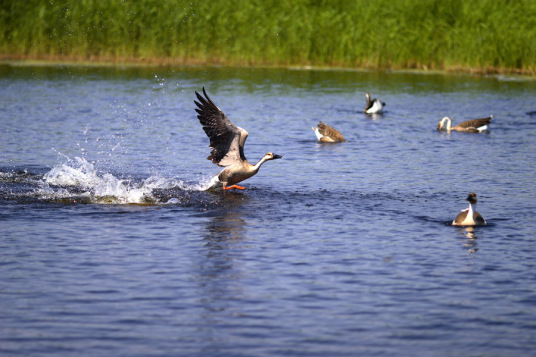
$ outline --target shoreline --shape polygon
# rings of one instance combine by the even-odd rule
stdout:
[[[336,66],[301,64],[274,64],[246,63],[246,61],[227,61],[219,59],[206,60],[198,59],[152,58],[118,58],[102,57],[84,58],[69,56],[25,56],[0,54],[0,65],[19,66],[72,66],[101,67],[155,67],[164,68],[168,67],[183,68],[216,67],[245,68],[267,68],[297,70],[374,72],[374,71],[400,73],[444,74],[486,76],[498,76],[505,75],[532,79],[536,79],[536,70],[531,69],[499,68],[492,67],[480,68],[457,66],[450,66],[446,68],[431,69],[426,66],[413,66],[409,67],[399,66],[382,67],[370,66],[357,67],[341,65]]]

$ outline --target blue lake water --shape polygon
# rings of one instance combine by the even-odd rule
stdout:
[[[409,73],[234,68],[32,67],[0,65],[0,355],[79,356],[419,356],[532,356],[536,346],[536,80],[530,78]],[[193,99],[202,86],[233,122],[250,133],[244,152],[252,163],[271,150],[284,159],[265,163],[257,175],[243,183],[246,191],[209,193],[201,190],[220,169],[208,160],[208,140],[197,119]],[[482,134],[436,132],[437,122],[447,114],[454,122],[494,115],[489,132]],[[478,209],[489,225],[472,228],[453,227],[449,224],[466,205],[467,193],[478,193]],[[342,132],[349,142],[337,144],[318,144],[311,128],[321,120]],[[362,114],[367,90],[387,103],[384,115],[373,117]]]

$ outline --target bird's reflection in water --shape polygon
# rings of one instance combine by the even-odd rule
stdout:
[[[205,348],[208,352],[219,348],[228,342],[222,334],[219,327],[223,321],[227,321],[240,312],[237,308],[235,302],[244,300],[248,287],[248,271],[240,264],[236,264],[237,261],[244,261],[243,255],[247,254],[245,242],[246,238],[246,222],[243,218],[242,204],[249,199],[241,194],[231,194],[225,193],[221,198],[221,206],[207,215],[203,231],[202,244],[196,256],[195,273],[198,288],[196,295],[197,304],[201,308],[199,317],[200,329],[204,332]]]
[[[208,246],[217,245],[221,243],[231,244],[235,241],[240,241],[244,238],[245,225],[245,221],[241,218],[242,212],[236,211],[227,211],[217,215],[215,215],[207,225],[206,229],[208,234],[205,238]]]
[[[479,250],[477,240],[479,236],[475,231],[475,227],[458,227],[458,232],[466,238],[465,240],[464,238],[463,246],[467,249],[470,254],[477,252]]]
[[[247,197],[241,194],[225,194],[221,198],[223,203],[219,208],[210,213],[205,224],[203,237],[204,249],[200,263],[207,278],[221,274],[232,267],[234,257],[240,253],[240,246],[244,238],[245,228],[246,222],[241,218],[243,214],[241,207]]]
[[[217,310],[223,310],[222,302],[240,297],[242,289],[241,282],[247,273],[234,263],[243,259],[246,222],[242,217],[244,213],[241,207],[244,202],[248,200],[247,196],[240,194],[231,194],[225,193],[222,197],[218,208],[210,212],[203,219],[205,220],[202,235],[202,240],[199,252],[196,256],[195,269],[195,278],[198,282],[200,301],[209,315]]]
[[[241,218],[244,212],[241,209],[242,205],[247,202],[251,198],[241,193],[223,193],[219,198],[219,209],[211,212],[205,225],[205,231],[206,231],[204,239],[207,243],[207,247],[218,242],[226,243],[231,243],[234,241],[242,241],[244,231],[245,221]]]

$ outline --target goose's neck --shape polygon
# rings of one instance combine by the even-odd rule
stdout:
[[[268,160],[269,159],[265,156],[266,157],[260,158],[262,159],[258,161],[253,167],[253,168],[255,172],[259,170],[262,164]]]
[[[475,211],[476,203],[475,204],[469,203],[468,214],[468,216],[473,217]]]
[[[446,129],[447,131],[451,131],[451,129],[452,123],[450,118],[447,117],[443,119],[443,123],[444,125],[446,121]]]
[[[317,138],[317,140],[320,140],[323,136],[319,131],[318,129],[313,127],[313,129]]]

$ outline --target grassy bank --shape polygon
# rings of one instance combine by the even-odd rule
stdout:
[[[4,58],[34,58],[75,60],[128,61],[170,64],[193,63],[219,63],[233,65],[301,65],[381,68],[475,69],[536,73],[536,0],[509,1],[505,0],[366,0],[348,1],[298,0],[286,1],[264,0],[207,1],[149,0],[130,1],[70,0],[4,0],[0,5],[0,55]]]

